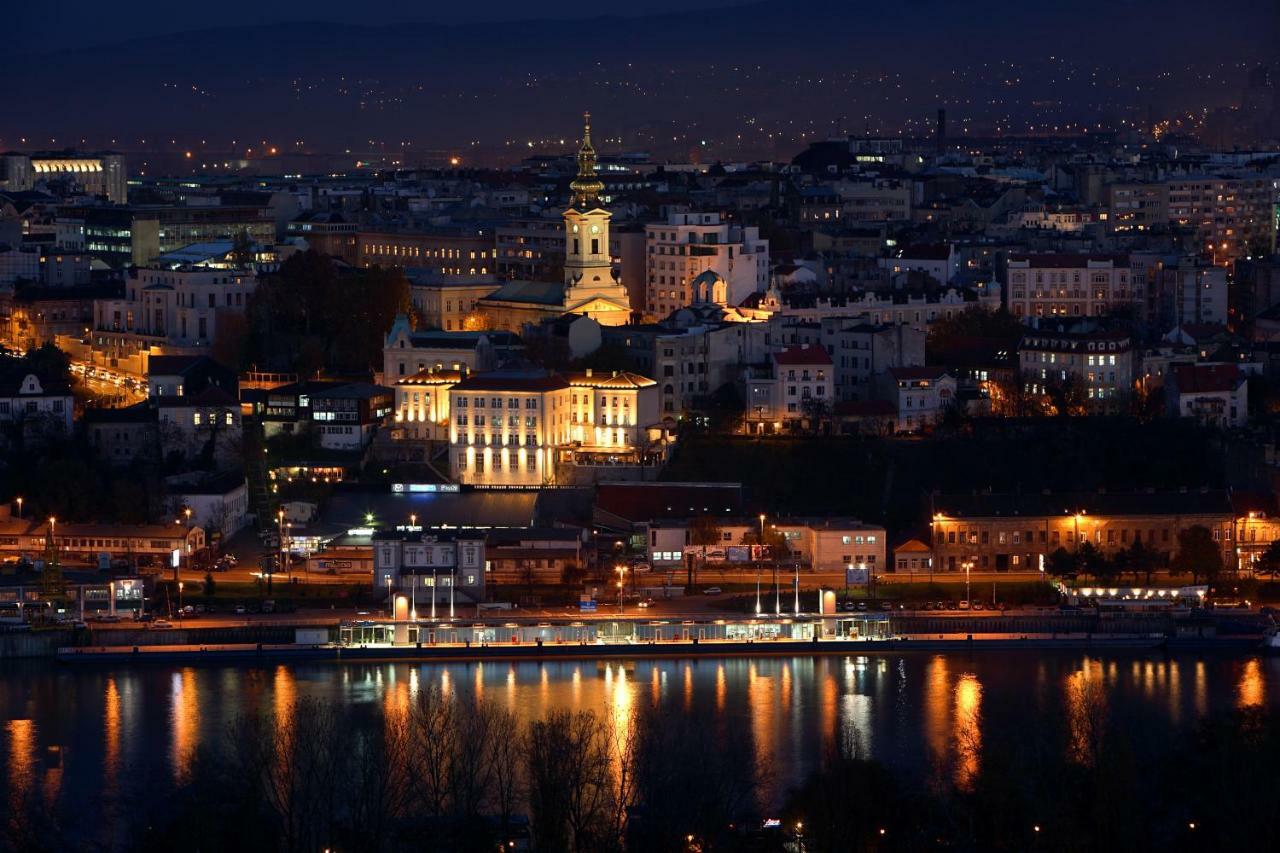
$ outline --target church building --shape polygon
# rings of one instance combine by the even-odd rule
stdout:
[[[510,281],[488,296],[477,301],[476,309],[488,319],[493,328],[520,332],[524,325],[568,314],[586,315],[605,326],[624,325],[632,319],[627,291],[613,269],[609,249],[610,213],[601,206],[599,196],[604,187],[596,173],[596,153],[590,137],[590,116],[586,113],[583,138],[577,157],[578,174],[570,186],[572,195],[570,207],[563,214],[566,236],[566,253],[563,282]]]

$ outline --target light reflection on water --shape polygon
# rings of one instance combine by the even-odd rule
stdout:
[[[738,727],[750,741],[754,756],[772,772],[762,800],[776,803],[788,787],[798,784],[823,756],[842,744],[855,744],[859,752],[914,774],[936,770],[964,789],[982,769],[984,748],[1013,731],[1052,726],[1076,759],[1088,762],[1111,712],[1147,713],[1184,726],[1212,711],[1280,703],[1280,659],[1189,656],[1098,657],[1029,653],[1000,656],[925,655],[594,662],[326,665],[79,670],[29,666],[0,668],[0,779],[11,807],[33,793],[90,812],[101,801],[127,801],[141,786],[170,785],[185,780],[198,747],[222,736],[239,713],[262,713],[287,732],[294,703],[308,697],[341,701],[360,714],[377,708],[391,717],[404,714],[422,689],[496,702],[527,722],[555,709],[594,710],[615,727],[615,756],[627,749],[638,712],[653,709],[660,715],[701,714]]]

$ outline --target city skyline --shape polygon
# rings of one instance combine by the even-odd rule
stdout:
[[[1069,13],[989,0],[975,5],[921,3],[867,12],[855,6],[812,0],[799,6],[766,1],[680,13],[641,6],[625,24],[611,9],[606,16],[432,25],[362,14],[360,24],[318,22],[227,23],[178,34],[156,34],[96,47],[47,47],[16,71],[15,96],[0,129],[0,147],[25,150],[76,145],[153,153],[208,153],[206,160],[299,151],[323,154],[445,152],[479,165],[510,165],[528,152],[570,152],[562,127],[585,108],[593,109],[606,132],[598,142],[604,152],[646,150],[658,156],[700,156],[712,160],[786,159],[816,139],[857,134],[929,135],[936,108],[948,109],[953,137],[1076,135],[1154,127],[1193,132],[1212,122],[1215,111],[1239,108],[1250,71],[1270,58],[1266,46],[1278,29],[1274,7],[1252,0],[1233,0],[1239,13],[1172,28],[1155,41],[1145,37],[1152,3],[1076,3]],[[41,106],[43,85],[62,90],[66,110],[52,113]],[[1169,21],[1188,21],[1197,5],[1189,1],[1161,8]]]
[[[1280,755],[1280,9],[1275,0],[1086,0],[1055,4],[984,0],[659,0],[530,8],[511,0],[446,7],[407,0],[205,5],[68,1],[9,9],[0,123],[0,849],[586,853],[858,853],[1264,850],[1274,846]]]

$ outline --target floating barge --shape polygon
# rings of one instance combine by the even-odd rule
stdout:
[[[842,616],[828,616],[698,620],[661,620],[631,619],[529,622],[378,620],[347,622],[329,628],[298,628],[294,643],[171,644],[122,646],[98,645],[58,649],[57,660],[84,664],[134,662],[381,661],[570,660],[627,658],[828,655],[924,651],[1044,649],[1113,649],[1146,650],[1164,647],[1168,638],[1164,633],[895,633],[890,616],[877,614],[851,614]]]

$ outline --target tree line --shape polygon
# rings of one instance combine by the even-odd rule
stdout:
[[[275,273],[265,277],[250,298],[244,318],[219,319],[219,337],[213,343],[214,356],[223,362],[243,368],[293,372],[308,378],[323,370],[363,371],[381,366],[384,339],[397,314],[413,314],[408,281],[400,268],[349,269],[313,250],[290,256]]]

